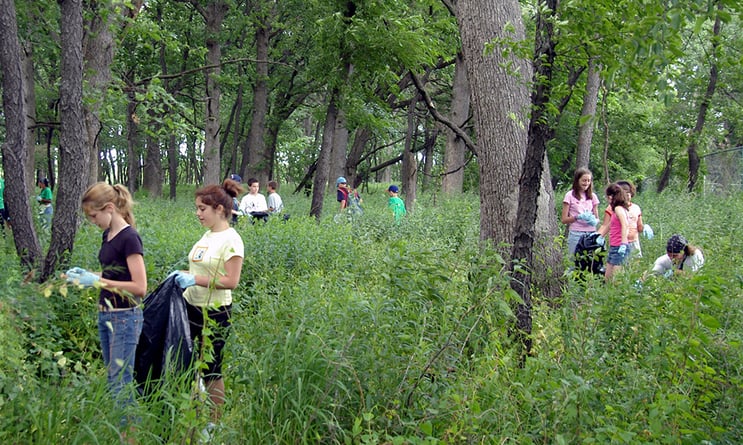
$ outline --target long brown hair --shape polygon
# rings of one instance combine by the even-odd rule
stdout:
[[[107,204],[112,203],[116,209],[123,217],[126,222],[133,227],[135,227],[135,218],[132,210],[134,202],[132,197],[127,187],[121,184],[111,185],[105,182],[97,182],[89,187],[83,195],[81,202],[82,209],[87,213],[90,210],[101,211]]]
[[[196,191],[195,196],[201,199],[202,203],[211,207],[217,209],[219,205],[223,205],[223,214],[228,218],[232,215],[233,202],[233,198],[236,198],[243,190],[242,186],[237,182],[231,179],[225,179],[221,185],[214,184],[205,186]]]
[[[586,168],[579,168],[574,171],[573,182],[572,186],[573,196],[577,199],[582,199],[584,198],[588,200],[592,199],[593,193],[593,176],[591,171]],[[587,174],[591,176],[591,183],[585,192],[585,197],[580,197],[583,192],[580,185],[580,178]]]

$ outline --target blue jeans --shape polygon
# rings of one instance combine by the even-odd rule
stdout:
[[[141,308],[136,307],[129,310],[113,311],[99,311],[98,326],[102,350],[103,360],[107,370],[107,381],[109,389],[116,398],[117,406],[124,406],[132,403],[133,399],[132,393],[119,395],[125,387],[133,381],[133,373],[136,350],[143,325],[143,314]]]

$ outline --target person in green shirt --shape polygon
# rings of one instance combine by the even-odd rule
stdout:
[[[40,211],[42,226],[46,228],[50,227],[53,213],[52,201],[53,197],[51,188],[49,186],[49,182],[47,178],[39,178],[36,185],[41,189],[40,193],[37,197],[40,207]]]
[[[398,223],[404,218],[406,214],[406,210],[404,202],[401,198],[398,197],[399,192],[399,188],[395,185],[390,185],[388,189],[389,198],[388,203],[388,207],[392,212],[396,223]]]

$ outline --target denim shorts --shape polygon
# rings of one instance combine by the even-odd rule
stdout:
[[[624,264],[629,256],[630,248],[628,247],[622,255],[618,251],[620,246],[611,246],[608,253],[608,257],[607,262],[612,265],[616,266],[620,266]]]

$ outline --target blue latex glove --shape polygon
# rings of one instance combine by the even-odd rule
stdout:
[[[671,278],[674,274],[674,270],[672,269],[668,270],[662,275],[666,278]]]
[[[576,219],[585,221],[588,224],[592,226],[596,226],[598,224],[598,220],[595,215],[591,212],[590,211],[586,211],[576,216]]]
[[[100,277],[99,276],[84,269],[79,267],[75,267],[66,271],[67,279],[66,277],[67,282],[79,284],[85,287],[89,287],[93,286],[95,282],[99,281]]]
[[[177,284],[183,289],[190,287],[195,285],[195,277],[194,275],[179,271],[177,271],[170,274],[170,276],[175,275],[175,279]]]
[[[653,239],[654,235],[654,233],[652,229],[649,225],[645,224],[643,230],[643,234],[646,238],[650,240]]]
[[[603,246],[605,245],[605,237],[601,235],[599,235],[595,240],[598,245]]]
[[[625,242],[618,247],[617,253],[621,255],[623,255],[627,252],[628,248],[628,246]]]

